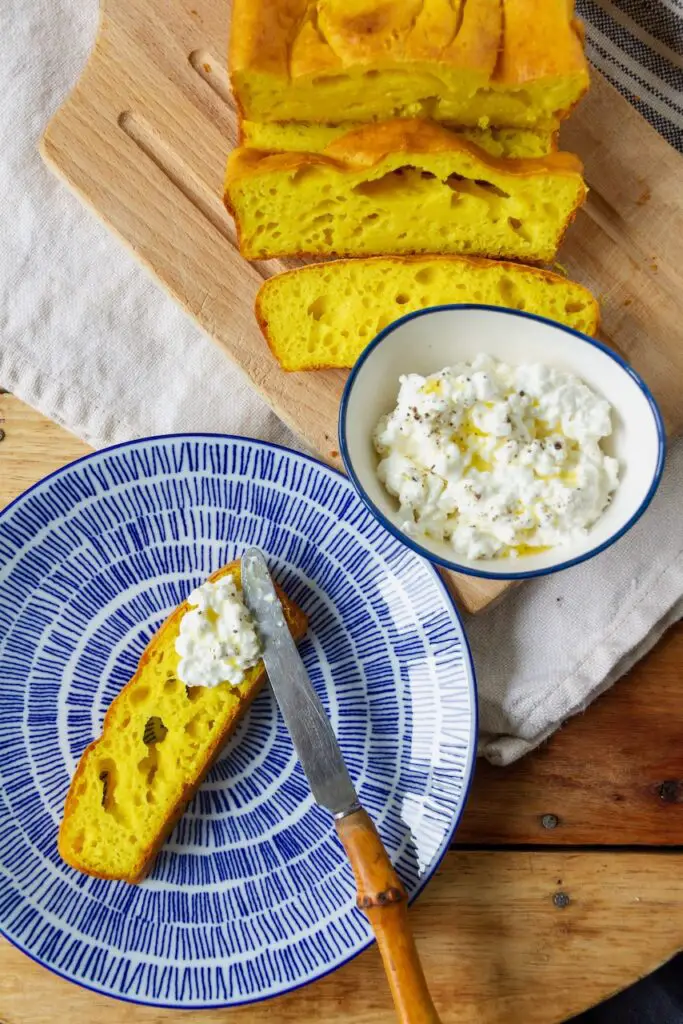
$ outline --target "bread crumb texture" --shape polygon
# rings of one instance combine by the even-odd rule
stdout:
[[[83,753],[68,794],[58,842],[61,857],[77,870],[107,878],[139,882],[224,743],[263,684],[265,673],[262,662],[249,671],[240,686],[186,687],[177,676],[179,658],[174,648],[181,618],[188,607],[186,602],[174,611],[151,640],[142,657],[137,672],[112,703],[106,715],[102,735]],[[298,638],[306,627],[305,615],[281,594],[289,627]],[[232,563],[211,576],[212,580],[231,573],[239,583],[240,563]]]
[[[257,317],[268,342],[283,368],[290,371],[313,369],[328,366],[350,368],[371,339],[387,325],[406,313],[430,306],[451,303],[474,303],[508,307],[542,315],[593,336],[599,323],[598,303],[586,288],[559,275],[530,267],[481,259],[438,257],[393,257],[336,261],[311,265],[268,279],[259,290],[256,306]]]
[[[474,144],[442,128],[419,121],[393,121],[356,130],[329,144],[322,154],[272,153],[240,147],[229,158],[226,179],[226,203],[237,221],[241,253],[250,260],[292,255],[371,255],[391,253],[464,253],[539,262],[553,260],[565,231],[586,194],[580,161],[570,153],[554,153],[535,159],[501,160],[491,157]]]

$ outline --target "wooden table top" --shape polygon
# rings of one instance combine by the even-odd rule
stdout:
[[[683,624],[672,629],[650,655],[580,717],[574,718],[540,750],[505,770],[479,762],[471,797],[455,844],[412,911],[414,928],[436,1004],[445,1024],[559,1024],[652,970],[683,947],[683,754],[680,729]],[[86,991],[61,980],[0,939],[0,1024],[48,1024],[65,1018],[72,1024],[143,1024],[243,1022],[276,1024],[324,1017],[348,1024],[389,1024],[394,1018],[377,951],[373,948],[328,977],[289,996],[241,1010],[188,1012],[165,1011],[125,1004]],[[89,451],[86,445],[7,394],[0,394],[0,507],[45,474]]]

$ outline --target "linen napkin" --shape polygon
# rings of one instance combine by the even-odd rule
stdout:
[[[0,6],[0,384],[95,446],[162,432],[201,430],[240,433],[297,446],[297,441],[248,385],[243,376],[140,268],[117,241],[43,166],[36,149],[41,133],[80,72],[95,37],[98,0],[4,0]],[[479,679],[482,753],[497,764],[508,764],[549,736],[565,719],[583,709],[647,651],[671,622],[683,613],[683,531],[677,511],[683,501],[683,447],[672,454],[661,492],[638,526],[612,548],[585,565],[518,588],[495,609],[467,622]],[[683,8],[677,0],[582,0],[579,12],[588,19],[588,54],[675,145],[683,149],[683,61],[680,56]]]

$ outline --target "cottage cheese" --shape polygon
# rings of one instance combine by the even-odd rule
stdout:
[[[569,544],[583,536],[607,506],[618,483],[618,463],[602,451],[599,441],[611,433],[611,406],[575,376],[542,364],[510,366],[481,354],[471,363],[462,363],[425,377],[414,374],[401,377],[396,409],[379,421],[373,439],[379,457],[378,476],[390,494],[398,498],[401,526],[409,536],[449,542],[455,553],[469,559],[523,555],[554,546]]]
[[[193,591],[186,600],[191,607],[181,617],[179,633],[175,643],[175,649],[180,658],[178,669],[179,679],[188,686],[216,686],[224,682],[238,686],[244,679],[245,673],[257,664],[261,655],[260,641],[253,621],[232,578],[226,576],[214,582],[207,582]]]

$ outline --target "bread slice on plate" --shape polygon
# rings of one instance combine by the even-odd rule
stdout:
[[[234,92],[243,115],[252,121],[369,122],[395,117],[428,116],[440,122],[475,126],[543,127],[567,115],[588,87],[589,76],[580,29],[572,14],[573,0],[262,0],[233,0],[229,64]]]
[[[133,678],[113,701],[106,714],[101,737],[88,746],[82,756],[69,789],[58,839],[59,854],[69,865],[86,874],[134,883],[142,880],[164,842],[198,788],[220,750],[263,685],[266,675],[262,661],[248,672],[240,686],[186,687],[177,676],[179,657],[174,648],[182,617],[189,607],[186,601],[171,613],[148,644]],[[307,623],[304,613],[279,591],[289,628],[296,639],[303,637]],[[233,562],[208,577],[212,582],[229,574],[240,584],[240,562]]]
[[[495,159],[464,138],[425,120],[396,120],[356,130],[329,144],[322,154],[269,152],[239,147],[230,155],[226,176],[226,203],[236,220],[242,254],[250,260],[293,255],[365,255],[433,253],[480,255],[537,262],[552,261],[565,231],[586,194],[580,160],[572,154],[557,152],[535,159]]]
[[[350,131],[363,127],[361,123],[349,123],[337,125],[289,122],[258,122],[242,120],[240,124],[240,144],[246,147],[274,152],[301,152],[318,153]],[[455,133],[477,145],[488,154],[495,157],[516,159],[542,157],[557,150],[557,131],[520,128],[454,128]]]
[[[523,265],[471,258],[428,256],[424,257],[393,257],[335,261],[310,265],[270,278],[262,286],[256,298],[256,316],[271,349],[284,369],[294,371],[333,367],[350,368],[373,336],[396,318],[420,308],[447,303],[479,303],[516,308],[543,315],[590,335],[596,334],[599,320],[599,305],[586,288],[559,275]]]

